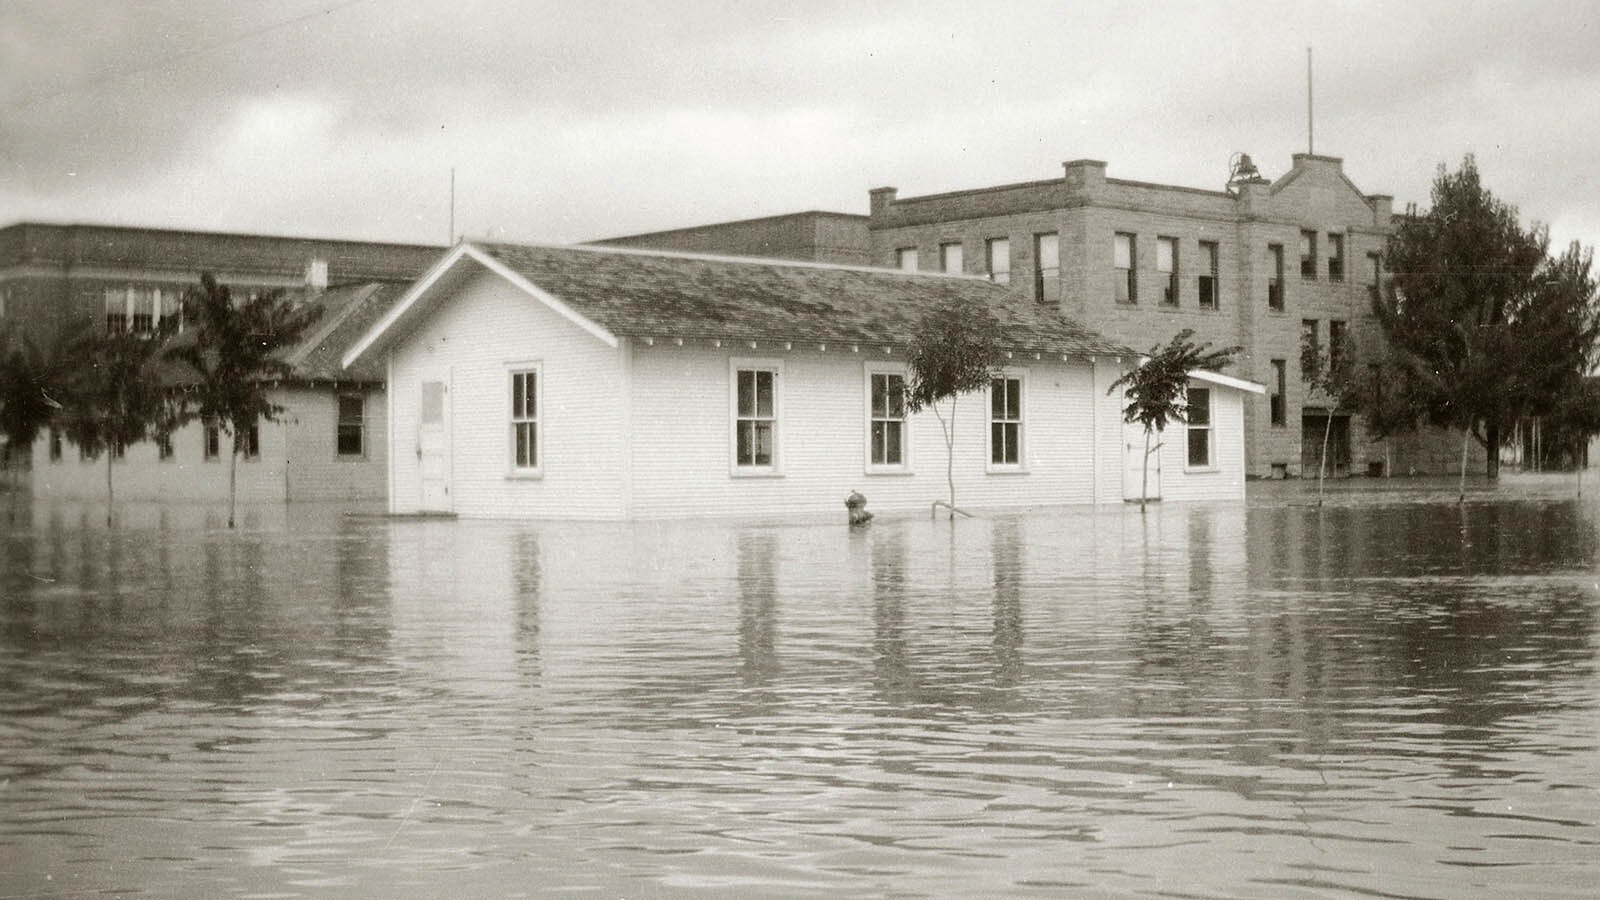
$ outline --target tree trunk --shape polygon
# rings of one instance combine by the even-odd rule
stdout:
[[[1460,467],[1460,482],[1458,504],[1464,504],[1466,469],[1468,454],[1468,448],[1471,436],[1471,427],[1470,423],[1464,427]]]
[[[232,451],[230,457],[228,519],[227,524],[229,529],[233,529],[235,525],[236,483],[236,473],[239,448],[238,436],[236,432],[232,437]]]
[[[1148,493],[1148,472],[1150,453],[1150,445],[1151,435],[1149,427],[1145,427],[1145,435],[1144,450],[1142,464],[1140,507],[1141,513],[1145,513]]]
[[[1325,428],[1321,451],[1321,456],[1319,464],[1318,507],[1323,506],[1324,496],[1324,482],[1327,465],[1327,453],[1331,430],[1332,416],[1331,411],[1325,420]]]
[[[1492,482],[1497,481],[1499,473],[1499,439],[1500,435],[1498,425],[1486,422],[1486,471],[1487,479]]]
[[[951,397],[951,414],[948,422],[940,411],[937,403],[932,404],[931,408],[940,424],[946,447],[946,469],[948,494],[949,518],[953,520],[955,515],[953,469],[953,428],[956,398]]]
[[[113,523],[114,496],[113,473],[113,464],[115,457],[115,443],[107,445],[105,451],[107,460],[106,473],[107,495],[107,512],[106,523],[108,528],[112,527]]]

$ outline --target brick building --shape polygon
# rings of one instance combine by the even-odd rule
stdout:
[[[867,216],[836,212],[809,211],[797,213],[604,239],[590,242],[595,245],[745,256],[854,265],[870,265],[872,258]]]
[[[81,224],[52,224],[24,222],[0,228],[0,325],[44,337],[64,327],[79,328],[104,316],[107,326],[137,331],[157,331],[162,320],[176,317],[183,290],[198,285],[201,272],[211,272],[237,292],[282,289],[315,289],[378,280],[409,280],[425,269],[443,252],[443,247]]]
[[[1204,190],[1108,178],[1104,161],[1068,161],[1061,178],[918,197],[899,197],[893,187],[870,191],[872,259],[881,265],[966,272],[1008,283],[1020,298],[1049,305],[1113,338],[1142,349],[1163,343],[1184,327],[1218,346],[1239,345],[1245,349],[1231,372],[1267,386],[1268,401],[1253,406],[1247,417],[1247,462],[1252,476],[1315,475],[1330,411],[1326,398],[1307,387],[1311,359],[1302,359],[1303,347],[1373,361],[1381,337],[1370,307],[1392,218],[1392,197],[1364,194],[1345,175],[1339,158],[1296,153],[1289,172],[1269,183],[1244,159],[1226,190]],[[1357,421],[1341,414],[1333,417],[1330,455],[1334,473],[1430,470],[1438,463],[1413,440],[1401,448],[1371,443]]]

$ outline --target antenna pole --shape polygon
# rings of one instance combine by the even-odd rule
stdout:
[[[1307,50],[1307,99],[1308,117],[1307,121],[1308,137],[1308,153],[1314,155],[1314,112],[1312,66],[1312,48],[1308,45]]]
[[[449,215],[449,232],[447,245],[453,245],[455,242],[455,228],[454,224],[455,214],[455,168],[451,166],[450,174]]]

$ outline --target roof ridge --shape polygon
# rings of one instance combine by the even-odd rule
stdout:
[[[566,250],[607,254],[679,259],[759,266],[865,272],[876,275],[898,275],[988,282],[984,276],[976,274],[902,270],[890,267],[840,263],[829,263],[768,257],[739,256],[646,248],[603,246],[591,244],[566,244],[476,241],[464,239],[464,243],[489,251],[499,248],[550,250]]]

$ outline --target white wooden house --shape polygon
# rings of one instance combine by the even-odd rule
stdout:
[[[1138,495],[1144,438],[1121,422],[1122,398],[1107,387],[1137,360],[1134,352],[1076,325],[1053,307],[1022,301],[986,279],[828,265],[596,248],[461,243],[450,251],[348,348],[344,365],[383,364],[387,370],[388,498],[394,513],[436,512],[478,517],[630,519],[704,515],[770,517],[842,514],[845,495],[860,490],[874,512],[924,510],[947,494],[945,448],[939,421],[929,412],[908,416],[894,397],[906,374],[905,347],[923,310],[954,299],[986,304],[1006,329],[1005,366],[988,391],[960,397],[954,407],[956,504],[965,508],[1120,502]],[[1226,376],[1198,373],[1190,401],[1210,414],[1165,435],[1150,493],[1165,499],[1243,499],[1243,402],[1261,387]]]

